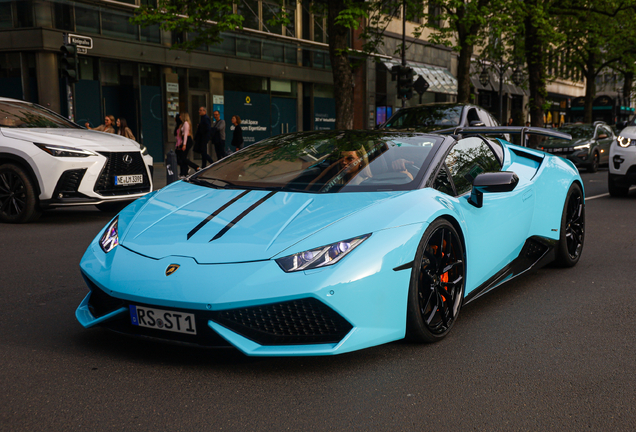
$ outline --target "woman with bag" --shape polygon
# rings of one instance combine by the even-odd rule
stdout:
[[[180,169],[180,178],[184,178],[188,175],[189,167],[199,170],[200,169],[198,165],[188,159],[188,155],[194,144],[192,136],[192,127],[190,118],[188,112],[184,112],[180,114],[180,116],[183,123],[181,127],[177,131],[177,141],[175,151]]]

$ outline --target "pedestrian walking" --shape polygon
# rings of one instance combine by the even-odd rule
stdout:
[[[100,125],[95,128],[91,128],[89,123],[87,121],[84,126],[88,129],[98,131],[115,134],[116,132],[114,128],[115,122],[115,117],[112,115],[107,115],[104,119],[104,124]]]
[[[194,151],[201,154],[202,162],[204,169],[208,161],[211,165],[214,161],[208,153],[208,144],[210,140],[211,130],[211,120],[207,113],[206,107],[200,107],[199,110],[200,120],[194,139]]]
[[[217,156],[219,160],[226,156],[225,149],[225,121],[220,118],[220,113],[218,110],[213,112],[215,122],[212,128],[212,142],[214,146]]]
[[[514,121],[512,117],[510,117],[508,121],[507,127],[508,126],[513,126]]]
[[[192,131],[191,121],[188,112],[183,112],[180,116],[183,123],[177,132],[177,142],[175,150],[177,157],[177,161],[179,165],[180,178],[187,176],[190,167],[196,170],[200,169],[198,165],[197,165],[188,158],[189,153],[194,144],[191,131]]]
[[[241,123],[241,119],[237,114],[231,117],[231,121],[234,126],[233,136],[231,144],[237,151],[243,148],[244,144]]]
[[[118,118],[116,122],[116,123],[118,130],[117,135],[121,135],[134,141],[136,141],[135,137],[131,130],[127,125],[127,122],[125,118]]]

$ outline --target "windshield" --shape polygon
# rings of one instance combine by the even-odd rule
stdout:
[[[80,128],[78,125],[53,112],[42,107],[34,104],[23,102],[12,102],[2,101],[0,104],[0,127],[19,128]]]
[[[420,182],[433,147],[442,141],[441,137],[419,134],[405,134],[353,131],[311,132],[283,135],[262,141],[228,157],[192,176],[188,181],[208,187],[297,191],[313,193],[334,193],[339,192],[408,190],[416,188]]]
[[[425,106],[398,111],[387,123],[384,127],[391,128],[412,128],[433,126],[437,126],[449,128],[459,125],[461,117],[462,105],[458,106]]]
[[[556,129],[560,132],[563,132],[571,135],[574,140],[579,139],[592,138],[594,134],[594,127],[590,125],[579,125],[577,126],[568,126],[563,127]],[[559,139],[553,138],[554,141]]]

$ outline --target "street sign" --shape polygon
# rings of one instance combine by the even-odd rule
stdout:
[[[426,92],[426,91],[429,87],[429,83],[425,80],[423,76],[419,75],[417,79],[413,84],[413,89],[420,95],[421,95]]]
[[[78,46],[77,49],[77,53],[80,54],[87,54],[88,51],[87,48],[82,47]]]
[[[93,41],[91,37],[71,34],[68,34],[68,43],[76,45],[78,48],[91,49],[93,48]]]

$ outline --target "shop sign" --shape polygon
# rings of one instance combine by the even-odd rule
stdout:
[[[249,145],[262,140],[271,136],[270,129],[270,98],[268,94],[263,94],[233,91],[226,91],[224,95],[224,107],[226,123],[226,142],[231,142],[233,128],[230,120],[232,116],[237,115],[241,118],[241,125],[243,133],[243,137],[245,145]]]
[[[166,85],[166,91],[169,93],[178,93],[179,91],[179,84],[174,82],[167,82]]]

